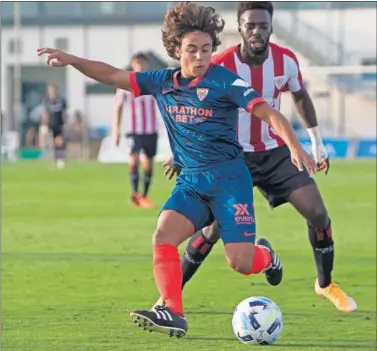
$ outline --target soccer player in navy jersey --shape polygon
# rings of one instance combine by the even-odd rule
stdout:
[[[145,329],[179,337],[187,333],[187,322],[184,316],[181,290],[182,274],[179,255],[177,247],[199,229],[216,219],[219,223],[220,235],[224,243],[226,260],[233,269],[241,274],[248,275],[264,272],[269,283],[275,285],[282,280],[282,267],[278,257],[266,239],[259,239],[255,246],[255,222],[253,206],[252,180],[244,162],[242,148],[236,139],[238,108],[243,108],[271,125],[288,146],[292,161],[300,171],[306,166],[309,172],[316,173],[316,166],[313,160],[302,148],[288,122],[280,113],[269,106],[244,80],[223,67],[210,64],[212,54],[220,44],[219,36],[224,26],[224,21],[214,9],[193,3],[183,3],[169,9],[165,16],[162,31],[163,42],[169,56],[180,61],[181,68],[140,73],[128,72],[103,63],[80,58],[55,49],[45,48],[37,50],[39,55],[48,54],[47,65],[60,67],[70,65],[92,79],[130,91],[136,95],[151,95],[155,97],[166,126],[175,162],[183,168],[173,192],[161,211],[153,238],[153,258],[154,274],[157,286],[164,303],[153,310],[140,310],[130,313],[133,321]]]

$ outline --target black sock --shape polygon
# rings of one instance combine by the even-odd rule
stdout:
[[[64,160],[65,158],[65,146],[64,144],[60,146],[56,146],[55,144],[55,150],[54,148],[55,154],[55,160]]]
[[[192,236],[186,248],[181,260],[181,264],[183,275],[182,286],[182,290],[186,283],[190,280],[210,252],[215,243],[209,242],[204,236],[201,230],[199,230]]]
[[[333,268],[334,256],[334,243],[332,238],[331,221],[327,229],[316,229],[312,227],[308,224],[309,239],[313,249],[315,261],[317,269],[318,278],[319,286],[323,288],[327,287],[332,281],[331,277],[331,273]]]
[[[144,175],[144,186],[143,197],[146,197],[148,193],[151,182],[152,176],[152,170],[148,172],[145,172]]]
[[[138,192],[139,178],[138,167],[136,166],[131,166],[129,170],[129,172],[130,180],[132,188],[132,192]]]

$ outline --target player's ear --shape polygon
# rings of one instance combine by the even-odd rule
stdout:
[[[178,47],[176,47],[175,53],[177,58],[180,59],[181,57],[181,49]]]
[[[271,24],[271,29],[270,34],[273,34],[273,26]]]
[[[241,35],[241,27],[242,26],[238,25],[238,31]]]

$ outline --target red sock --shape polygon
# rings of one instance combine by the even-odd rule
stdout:
[[[263,247],[261,247],[257,245],[255,245],[254,250],[254,258],[252,267],[249,273],[247,273],[244,275],[258,274],[265,270],[266,268],[270,266],[271,262],[271,254],[269,250]]]
[[[181,292],[182,278],[182,270],[181,270],[179,253],[177,247],[170,244],[158,244],[153,247],[153,255],[154,275],[157,286],[163,301],[165,301],[167,306],[174,312],[178,314],[183,314],[182,291]]]

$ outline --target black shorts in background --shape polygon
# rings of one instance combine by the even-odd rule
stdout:
[[[153,158],[156,156],[157,150],[158,134],[156,133],[152,133],[154,134],[146,134],[142,135],[138,134],[127,134],[126,137],[128,138],[130,149],[130,154],[137,154],[141,152],[143,149],[143,151],[148,158]]]
[[[63,129],[64,125],[60,124],[56,124],[58,125],[50,125],[49,128],[53,136],[53,138],[59,137],[63,137]]]
[[[291,161],[290,152],[287,146],[282,146],[271,150],[256,152],[245,152],[245,162],[251,174],[254,186],[258,187],[261,192],[268,201],[271,207],[276,207],[287,202],[290,194],[295,190],[310,184],[316,184],[306,170],[300,172]]]

